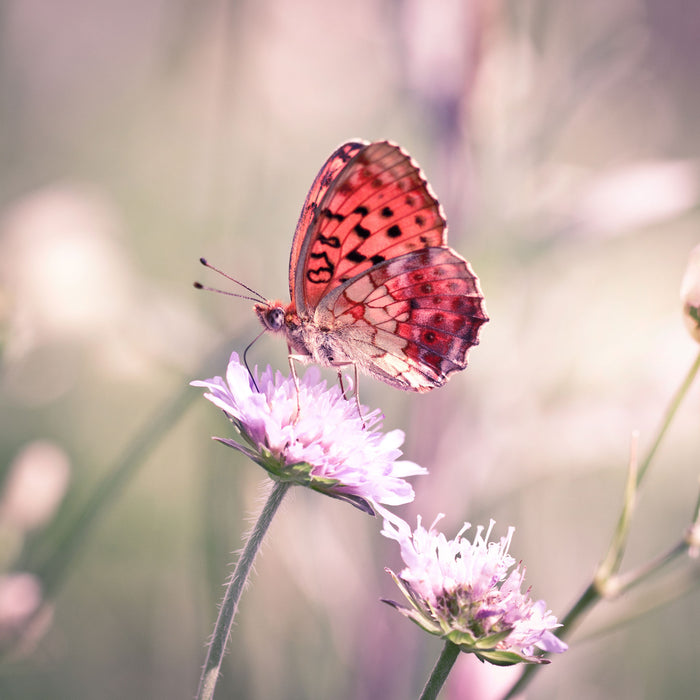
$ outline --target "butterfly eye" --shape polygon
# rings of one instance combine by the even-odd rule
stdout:
[[[285,314],[283,309],[279,307],[274,307],[269,310],[266,318],[267,324],[271,331],[275,331],[280,330],[284,325]]]

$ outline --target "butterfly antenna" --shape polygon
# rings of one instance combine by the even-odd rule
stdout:
[[[250,297],[205,286],[198,282],[193,283],[196,289],[203,289],[241,298],[256,302],[261,302],[265,303],[267,300],[260,294],[251,288],[226,273],[220,269],[210,264],[204,257],[200,258],[200,263],[204,266],[212,270],[225,278],[242,287],[254,295],[254,297]]]
[[[227,291],[212,287],[204,285],[199,282],[195,281],[192,285],[197,289],[214,292],[228,296],[236,297],[255,302],[256,303],[260,303],[260,299]]]
[[[260,391],[254,376],[251,370],[247,360],[247,356],[248,352],[255,342],[265,333],[265,329],[263,329],[248,345],[245,349],[243,355],[243,361],[246,368],[248,372],[252,382],[257,392],[260,393]]]

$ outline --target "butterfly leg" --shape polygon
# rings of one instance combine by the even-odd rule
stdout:
[[[348,400],[348,398],[344,384],[342,376],[342,370],[339,368],[337,368],[337,373],[338,381],[341,391],[342,395],[344,399]]]
[[[290,347],[290,351],[288,358],[291,374],[296,389],[297,409],[296,416],[294,421],[295,425],[299,419],[301,410],[300,401],[299,379],[296,370],[295,362],[299,362],[303,361],[303,357],[292,353]]]
[[[359,386],[357,365],[353,362],[345,362],[341,363],[338,363],[334,365],[337,371],[338,381],[343,396],[346,400],[350,400],[346,393],[342,377],[342,368],[352,365],[354,377],[354,396],[359,417],[363,420],[363,430],[366,426],[365,425],[360,403],[359,398]]]
[[[366,427],[359,398],[359,385],[358,372],[357,365],[353,363],[354,379],[354,383],[355,389],[354,393],[358,414],[362,421],[362,426],[364,430]]]

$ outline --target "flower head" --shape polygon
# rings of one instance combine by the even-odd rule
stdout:
[[[546,660],[535,655],[535,648],[554,653],[564,652],[568,647],[549,630],[558,626],[556,618],[546,608],[544,601],[531,601],[528,591],[520,592],[525,572],[508,553],[514,527],[500,541],[488,542],[494,522],[485,530],[479,525],[471,542],[460,535],[471,526],[467,523],[452,541],[434,529],[440,515],[429,529],[423,528],[420,517],[416,528],[412,533],[410,525],[382,508],[384,519],[383,535],[400,543],[402,557],[406,566],[398,576],[387,569],[411,605],[406,607],[391,601],[386,601],[427,631],[451,641],[464,651],[474,653],[482,660],[499,665],[510,665],[521,662],[540,663]]]
[[[284,377],[280,372],[274,373],[270,367],[258,378],[256,369],[254,381],[236,354],[232,353],[225,380],[221,376],[191,383],[206,388],[205,397],[225,412],[239,433],[240,440],[216,439],[242,452],[268,471],[274,479],[301,484],[330,496],[344,500],[371,514],[376,504],[397,505],[413,501],[414,490],[404,477],[427,473],[425,469],[412,462],[398,460],[404,436],[400,429],[384,433],[379,430],[381,419],[379,411],[369,412],[362,406],[362,418],[358,413],[356,401],[346,401],[338,385],[327,388],[317,368],[311,367],[296,385],[293,377]]]

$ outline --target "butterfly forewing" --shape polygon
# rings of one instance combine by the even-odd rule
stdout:
[[[292,301],[296,301],[295,296],[295,290],[303,288],[303,284],[296,282],[296,273],[304,269],[303,261],[308,259],[308,248],[311,241],[308,236],[309,232],[316,229],[317,225],[319,204],[337,177],[355,155],[367,146],[367,142],[359,141],[353,141],[342,144],[328,159],[317,175],[306,197],[296,228],[290,256],[289,277],[290,294]]]
[[[318,205],[302,243],[294,246],[299,252],[292,296],[298,311],[312,313],[322,298],[339,285],[378,264],[418,249],[444,244],[446,224],[439,205],[417,165],[401,148],[388,142],[377,142],[362,147],[334,177]],[[296,238],[303,232],[297,230]]]

